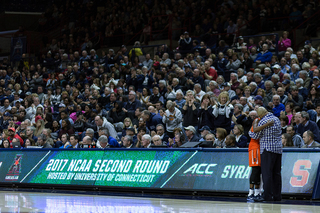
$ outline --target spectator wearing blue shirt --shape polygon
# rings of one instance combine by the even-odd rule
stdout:
[[[274,95],[273,98],[273,102],[270,102],[269,105],[269,111],[271,107],[272,110],[274,115],[274,116],[279,117],[280,117],[280,113],[281,111],[285,111],[285,106],[281,103],[280,102],[280,96],[278,95]]]
[[[179,89],[176,93],[176,98],[175,102],[178,108],[181,109],[182,109],[184,105],[186,102],[186,100],[182,97],[184,96],[182,91],[180,90]]]
[[[299,77],[300,66],[297,64],[293,64],[291,67],[291,71],[290,76],[292,81],[294,81],[298,79]]]
[[[268,46],[267,44],[263,44],[262,51],[262,52],[258,54],[258,55],[254,61],[255,63],[260,64],[268,62],[271,62],[272,56],[273,56],[271,52],[268,51]]]
[[[142,117],[146,123],[146,127],[151,131],[156,131],[156,127],[158,124],[162,124],[162,117],[158,114],[152,113],[147,110],[144,110],[142,113]]]

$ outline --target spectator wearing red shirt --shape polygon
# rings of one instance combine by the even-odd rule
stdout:
[[[9,137],[7,138],[10,144],[10,148],[13,148],[12,144],[12,140],[15,138],[19,140],[20,141],[20,145],[23,146],[24,142],[22,138],[17,134],[15,133],[16,131],[14,127],[12,127],[8,129],[8,131]]]
[[[205,85],[208,86],[210,81],[212,80],[216,81],[217,77],[218,77],[217,72],[216,70],[210,67],[210,63],[207,59],[207,61],[205,61],[204,66],[204,71],[202,68],[203,78],[204,80],[205,78]]]

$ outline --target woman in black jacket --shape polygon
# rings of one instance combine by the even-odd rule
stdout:
[[[204,126],[208,126],[212,131],[214,128],[214,117],[212,111],[213,113],[213,108],[211,104],[210,97],[208,94],[206,94],[202,97],[201,104],[201,105],[198,112],[199,121],[198,128],[200,129]]]

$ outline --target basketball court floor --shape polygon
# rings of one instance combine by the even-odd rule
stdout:
[[[244,198],[233,198],[220,199],[210,198],[210,200],[182,199],[164,198],[134,197],[95,195],[81,194],[83,193],[73,194],[52,193],[17,191],[0,191],[0,212],[15,212],[20,213],[29,212],[36,213],[40,212],[57,213],[69,212],[80,213],[90,212],[97,213],[123,213],[127,212],[134,213],[170,213],[183,212],[202,213],[213,212],[217,213],[221,212],[226,213],[275,213],[279,212],[284,213],[320,213],[320,203],[308,201],[284,201],[280,203],[247,203]]]

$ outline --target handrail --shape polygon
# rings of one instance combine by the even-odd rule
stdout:
[[[315,16],[320,14],[320,10],[318,10],[318,11],[314,13],[314,14],[304,21],[299,25],[290,31],[291,34],[292,32],[294,36],[294,40],[296,41],[296,34],[295,33],[297,29],[298,29],[305,24],[310,21],[310,19],[314,18]],[[302,41],[298,44],[296,44],[296,42],[295,43],[295,47],[294,45],[295,49],[300,45],[300,44],[304,42],[305,41]]]

